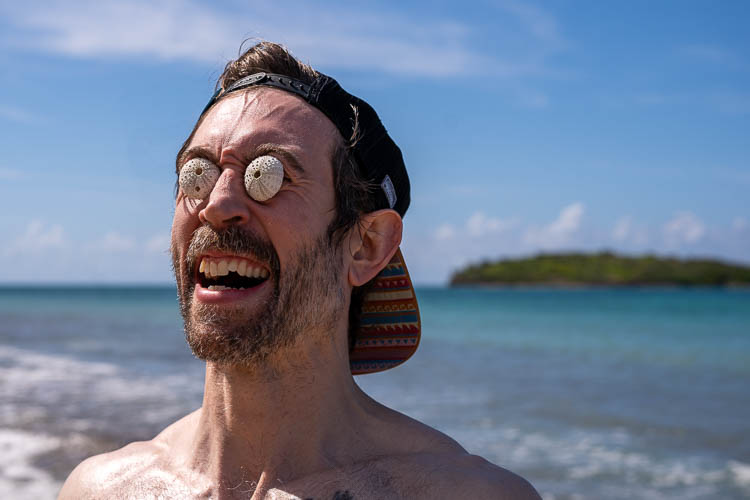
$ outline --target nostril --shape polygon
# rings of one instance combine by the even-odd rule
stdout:
[[[240,216],[234,216],[230,218],[225,220],[224,223],[227,224],[234,224],[241,223],[243,220],[244,219]]]

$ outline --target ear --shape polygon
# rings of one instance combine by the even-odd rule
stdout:
[[[363,215],[350,234],[349,245],[351,257],[348,275],[349,283],[353,286],[360,286],[365,284],[373,278],[385,267],[397,250],[401,241],[403,225],[400,215],[392,209],[383,209]]]

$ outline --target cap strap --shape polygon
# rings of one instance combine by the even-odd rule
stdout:
[[[283,75],[261,72],[249,75],[238,80],[231,85],[226,89],[218,89],[214,94],[204,109],[201,114],[202,115],[220,98],[224,95],[234,91],[257,85],[261,85],[275,87],[298,95],[307,101],[309,101],[312,86],[295,79]]]

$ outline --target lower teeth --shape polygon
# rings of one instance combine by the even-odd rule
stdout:
[[[212,285],[208,287],[208,290],[216,291],[227,290],[242,290],[246,289],[244,287],[236,288],[229,287],[220,285]]]

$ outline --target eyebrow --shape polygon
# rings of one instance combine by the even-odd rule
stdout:
[[[298,159],[291,151],[277,144],[271,143],[266,143],[258,146],[253,153],[252,158],[256,158],[271,153],[280,157],[283,161],[286,164],[299,175],[304,175],[305,171]]]
[[[217,162],[212,152],[206,148],[197,146],[182,150],[178,155],[176,161],[176,171],[178,175],[181,168],[190,159],[198,157],[207,159],[216,164]]]
[[[298,159],[292,152],[280,145],[272,143],[265,143],[256,147],[249,157],[253,159],[271,153],[281,158],[286,165],[287,165],[299,175],[303,175],[305,171]],[[214,157],[214,153],[205,147],[195,146],[187,149],[179,153],[176,162],[176,170],[178,174],[183,165],[190,159],[197,157],[205,158],[218,165],[218,160]]]

